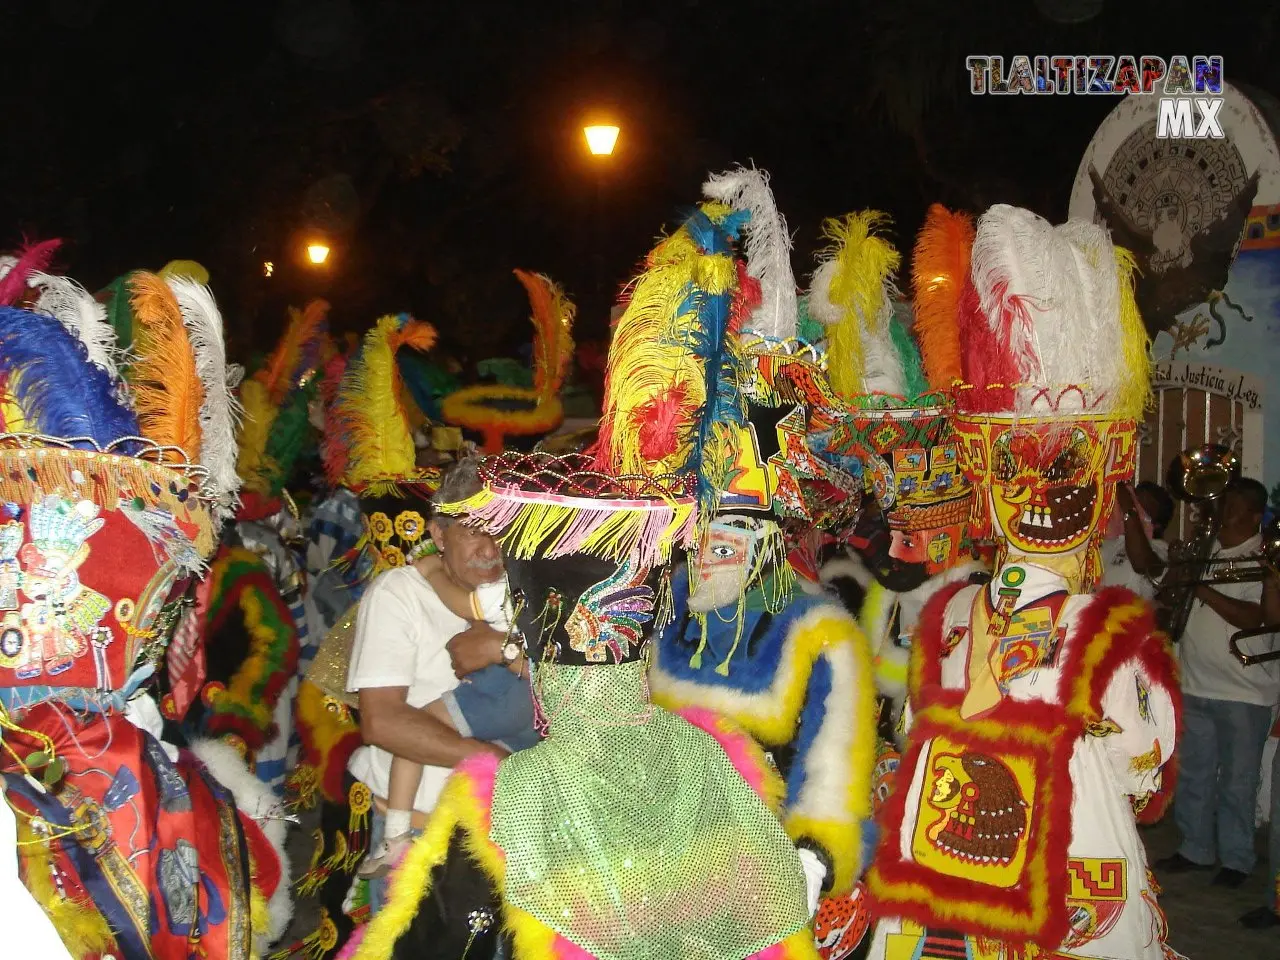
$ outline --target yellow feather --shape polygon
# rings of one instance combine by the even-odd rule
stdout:
[[[272,404],[266,384],[255,378],[243,381],[240,388],[239,397],[243,410],[239,440],[237,471],[242,480],[244,489],[264,495],[269,494],[271,479],[277,471],[276,465],[266,454],[267,443],[278,408]]]
[[[435,344],[436,331],[430,324],[410,319],[402,326],[396,316],[384,316],[366,336],[362,352],[350,362],[339,389],[333,411],[335,427],[349,448],[344,484],[356,488],[380,480],[410,477],[417,472],[415,451],[408,414],[402,396],[402,380],[395,359],[396,352],[403,345],[426,352]]]
[[[134,345],[138,358],[131,368],[131,379],[134,389],[134,404],[142,434],[157,445],[179,447],[189,462],[200,462],[202,439],[199,417],[204,398],[204,387],[196,366],[196,360],[177,300],[167,283],[156,275],[140,271],[132,274],[128,282],[135,319],[136,340]],[[182,456],[166,450],[165,460],[181,461]]]
[[[48,917],[71,956],[76,958],[110,952],[116,943],[108,923],[91,899],[76,901],[61,894],[54,885],[51,871],[52,855],[47,843],[39,842],[26,817],[17,817],[16,824],[19,843],[17,854],[23,870],[23,880],[29,891]],[[7,802],[0,796],[0,803]]]
[[[1120,292],[1120,304],[1121,348],[1124,359],[1123,366],[1128,378],[1116,400],[1116,413],[1126,419],[1141,420],[1155,399],[1151,386],[1152,368],[1148,336],[1135,299],[1135,275],[1137,268],[1135,259],[1130,251],[1118,246],[1114,248]]]
[[[883,238],[874,236],[874,232],[890,223],[888,215],[878,211],[869,210],[847,215],[842,219],[827,219],[823,225],[823,236],[832,243],[824,256],[836,261],[829,294],[830,302],[843,310],[843,318],[831,328],[828,337],[831,355],[849,358],[849,362],[833,365],[830,371],[832,385],[840,395],[850,397],[864,393],[863,372],[864,366],[863,335],[883,337],[888,315],[882,310],[886,282],[900,265],[901,255]]]
[[[703,255],[683,225],[650,252],[644,272],[633,284],[629,303],[616,324],[609,352],[609,368],[601,423],[599,455],[602,466],[615,472],[652,475],[675,472],[685,467],[693,450],[696,426],[695,417],[707,399],[703,366],[685,344],[698,319],[695,308],[683,308],[694,284],[718,293],[736,280],[734,262],[725,255]],[[646,446],[642,427],[653,424],[655,410],[661,408],[675,425],[666,443]],[[732,211],[725,204],[705,203],[700,208],[712,221],[721,221]]]

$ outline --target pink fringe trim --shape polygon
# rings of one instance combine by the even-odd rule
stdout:
[[[745,734],[731,728],[723,718],[708,709],[692,707],[678,711],[678,715],[693,725],[703,730],[714,738],[724,751],[737,771],[758,795],[763,799],[765,795],[765,772],[758,761],[754,741]]]

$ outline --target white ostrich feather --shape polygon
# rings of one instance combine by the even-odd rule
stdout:
[[[186,278],[170,277],[166,279],[177,299],[195,356],[196,368],[204,387],[204,399],[200,413],[202,436],[201,459],[217,498],[215,512],[219,519],[225,519],[234,512],[240,481],[236,468],[238,449],[236,434],[241,410],[228,385],[228,372],[222,321],[216,302],[207,287]]]
[[[1125,364],[1121,325],[1117,320],[1121,310],[1119,278],[1113,245],[1105,228],[1083,220],[1072,220],[1058,228],[1058,232],[1071,249],[1075,271],[1074,279],[1079,291],[1079,313],[1062,333],[1053,352],[1054,356],[1062,354],[1069,358],[1069,364],[1063,364],[1067,382],[1084,385],[1092,396],[1113,395],[1129,375]]]
[[[84,344],[90,361],[103,368],[119,388],[121,382],[118,367],[118,348],[115,330],[108,320],[106,307],[98,302],[81,285],[71,278],[34,272],[28,280],[28,285],[41,291],[35,305],[35,311],[51,316],[58,320]]]
[[[1044,219],[1024,209],[998,203],[979,218],[972,253],[972,278],[984,314],[1000,342],[1004,341],[1015,358],[1019,373],[1026,382],[1042,382],[1045,377],[1037,334],[1036,318],[1047,291],[1050,249],[1052,245],[1052,226]]]
[[[838,264],[833,258],[821,263],[812,275],[808,303],[810,317],[824,327],[830,327],[838,323],[844,316],[843,308],[831,301],[831,288]]]
[[[1114,250],[1105,228],[1078,219],[1056,227],[1027,210],[997,204],[979,218],[973,252],[973,279],[984,313],[999,342],[1007,343],[1024,383],[1046,386],[1056,396],[1069,387],[1081,387],[1092,398],[1107,394],[1123,381],[1125,374],[1121,338],[1119,289]],[[1062,394],[1060,413],[1080,406],[1083,400],[1077,393]],[[1035,393],[1034,389],[1019,391],[1019,409],[1025,404]]]
[[[749,210],[750,221],[746,228],[747,273],[761,282],[762,302],[745,324],[747,332],[782,340],[795,337],[798,311],[796,283],[790,260],[792,243],[785,220],[777,208],[767,172],[754,168],[739,167],[711,177],[703,186],[704,196],[728,204],[736,210]]]

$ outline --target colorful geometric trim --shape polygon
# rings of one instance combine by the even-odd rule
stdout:
[[[196,464],[155,463],[143,456],[158,455],[164,451],[144,440],[148,446],[136,456],[104,451],[84,450],[61,446],[68,441],[30,435],[0,434],[0,500],[26,505],[53,493],[84,498],[106,509],[115,509],[122,500],[141,501],[137,506],[147,510],[159,509],[182,519],[194,528],[193,544],[199,557],[206,557],[217,547],[211,509],[214,498],[206,491],[207,470]],[[183,565],[182,574],[196,573],[204,566],[197,560]]]

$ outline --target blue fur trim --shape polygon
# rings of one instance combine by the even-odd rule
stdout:
[[[828,659],[824,655],[815,662],[809,679],[805,702],[796,736],[793,742],[795,754],[787,780],[787,805],[791,806],[797,801],[807,778],[808,754],[826,719],[827,710],[826,703],[832,688],[832,669]]]
[[[736,606],[706,615],[708,642],[703,654],[701,669],[695,669],[688,664],[701,639],[698,622],[690,617],[687,622],[687,635],[680,636],[686,625],[688,587],[687,568],[683,567],[672,578],[672,597],[675,616],[657,639],[662,671],[674,679],[733,689],[752,694],[769,689],[775,680],[788,636],[795,623],[817,608],[828,607],[843,613],[842,608],[825,598],[796,594],[784,610],[773,616],[763,636],[752,643],[753,633],[764,615],[763,611],[746,611],[741,642],[730,663],[728,677],[717,674],[715,669],[729,652],[734,639]]]

